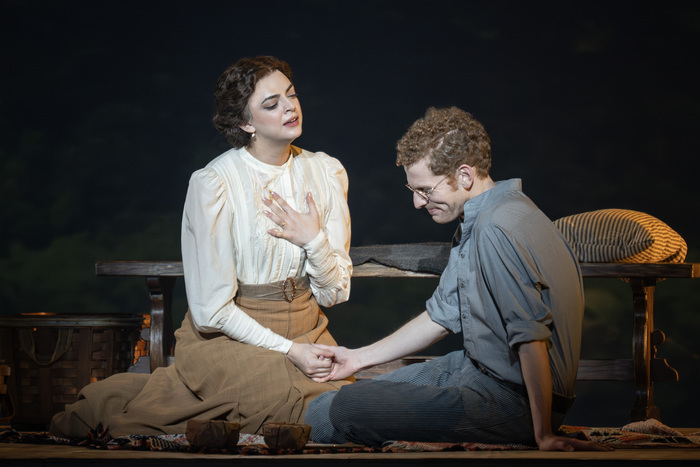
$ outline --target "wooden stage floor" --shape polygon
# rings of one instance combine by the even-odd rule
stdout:
[[[700,449],[684,448],[619,449],[611,452],[575,452],[503,451],[415,453],[365,453],[313,454],[252,456],[163,452],[124,450],[105,451],[73,446],[0,443],[0,466],[58,466],[75,465],[108,466],[112,467],[149,465],[196,466],[242,465],[249,466],[306,466],[349,465],[376,466],[393,465],[460,465],[467,464],[471,467],[490,466],[563,466],[568,465],[602,467],[606,466],[649,465],[664,466],[668,463],[679,465],[700,465]],[[694,429],[677,429],[683,433],[692,433],[700,430]]]

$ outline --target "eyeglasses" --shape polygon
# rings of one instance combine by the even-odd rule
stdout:
[[[450,174],[448,174],[435,184],[430,190],[424,190],[413,188],[408,182],[405,186],[414,193],[421,197],[425,202],[429,202],[431,195],[434,191],[444,180],[448,178]]]

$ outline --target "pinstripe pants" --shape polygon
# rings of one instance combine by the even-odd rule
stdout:
[[[529,402],[526,398],[481,372],[462,351],[456,351],[442,357],[419,364],[413,364],[369,380],[363,380],[320,395],[309,404],[304,421],[312,426],[311,440],[322,443],[337,443],[352,442],[370,446],[378,446],[390,440],[438,442],[470,442],[535,444]]]

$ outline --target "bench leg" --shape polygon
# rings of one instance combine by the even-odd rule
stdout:
[[[633,338],[633,359],[635,394],[633,407],[630,416],[630,421],[640,421],[652,418],[660,420],[660,412],[654,401],[653,382],[651,375],[651,361],[653,344],[651,340],[654,329],[654,294],[656,283],[656,279],[631,279],[630,284],[633,294],[634,319]]]
[[[145,278],[149,291],[151,302],[151,316],[149,345],[150,367],[152,373],[156,368],[167,365],[167,356],[169,355],[172,341],[172,299],[174,286],[176,278],[171,276],[154,276]]]

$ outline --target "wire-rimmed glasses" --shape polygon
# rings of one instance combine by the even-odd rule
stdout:
[[[449,174],[444,177],[431,188],[427,190],[423,190],[415,188],[413,188],[408,182],[405,186],[414,193],[423,199],[426,203],[430,201],[430,196],[434,191],[443,181],[449,177]]]

